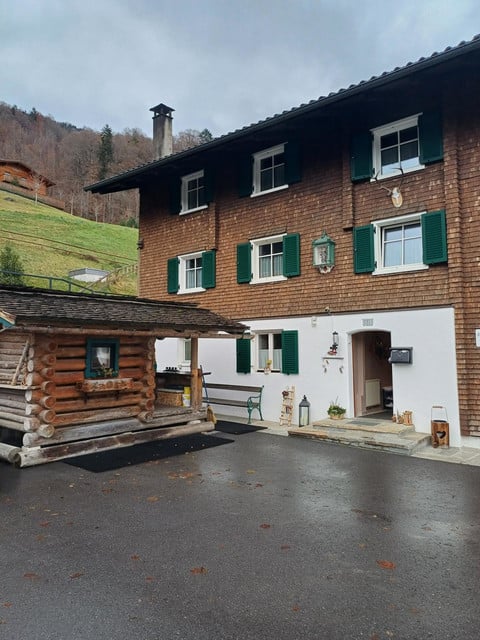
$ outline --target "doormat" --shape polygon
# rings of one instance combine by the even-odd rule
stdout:
[[[347,424],[350,424],[362,426],[376,426],[382,423],[379,422],[374,420],[355,420],[355,419],[347,422]]]
[[[66,464],[96,473],[105,472],[149,462],[174,456],[181,455],[234,442],[233,440],[220,437],[198,434],[149,443],[140,444],[113,450],[109,450],[75,457],[62,461]]]
[[[262,427],[240,423],[231,422],[227,421],[222,421],[218,420],[215,426],[215,430],[225,433],[233,435],[239,435],[252,432],[259,431],[266,429],[266,427]]]

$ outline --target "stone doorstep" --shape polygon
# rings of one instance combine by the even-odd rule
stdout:
[[[365,448],[378,449],[410,456],[416,449],[426,445],[430,440],[430,435],[422,433],[416,433],[412,427],[393,423],[383,422],[381,424],[368,426],[364,425],[352,425],[348,419],[334,426],[328,421],[321,421],[308,427],[293,427],[288,430],[290,436],[305,437],[335,443]]]
[[[314,428],[318,426],[329,429],[347,429],[353,431],[360,431],[376,433],[387,433],[395,435],[405,434],[409,432],[415,433],[414,429],[414,425],[408,425],[392,422],[385,420],[377,420],[373,417],[367,418],[350,418],[339,420],[325,419],[311,423]]]

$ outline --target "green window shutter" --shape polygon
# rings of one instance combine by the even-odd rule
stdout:
[[[242,197],[250,196],[252,192],[253,188],[253,155],[247,155],[242,158],[238,170],[238,177],[239,183],[238,187],[239,191],[239,196]]]
[[[214,288],[216,284],[216,252],[212,250],[210,251],[206,251],[202,253],[202,287],[206,289]]]
[[[251,263],[251,244],[248,242],[237,245],[237,283],[246,283],[250,282],[252,276]]]
[[[293,184],[301,181],[302,177],[300,147],[297,141],[291,141],[285,144],[285,179],[287,184]]]
[[[427,164],[443,159],[443,146],[442,123],[441,113],[437,111],[435,112],[428,112],[419,116],[419,132],[420,154],[420,163]]]
[[[365,273],[374,271],[375,267],[374,242],[374,230],[373,225],[365,225],[367,226],[356,227],[353,231],[354,253],[354,273]]]
[[[299,374],[298,341],[298,331],[296,330],[282,331],[282,373],[289,374]]]
[[[421,217],[422,233],[423,255],[423,262],[427,265],[447,262],[447,249],[446,226],[446,220],[445,209],[424,214]]]
[[[214,176],[213,172],[210,168],[204,170],[204,175],[205,197],[205,203],[208,204],[214,200]]]
[[[170,186],[169,195],[169,206],[170,214],[174,215],[178,215],[181,210],[181,179],[176,179],[171,182]]]
[[[354,182],[370,179],[373,175],[373,168],[372,151],[373,139],[370,131],[364,131],[353,136],[351,143],[351,180]]]
[[[250,339],[241,338],[236,340],[236,373],[251,373],[251,343]]]
[[[177,293],[179,288],[179,276],[178,269],[179,261],[177,257],[167,260],[167,289],[168,293]]]
[[[296,233],[294,234],[289,234],[283,237],[283,275],[287,277],[297,276],[300,275],[300,235]]]

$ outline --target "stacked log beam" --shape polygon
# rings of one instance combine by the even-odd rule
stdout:
[[[56,401],[55,394],[55,374],[57,342],[49,337],[38,336],[31,340],[26,365],[27,374],[25,380],[28,387],[25,393],[25,416],[24,425],[27,432],[35,431],[43,437],[48,438],[52,437],[55,431],[54,422],[56,417],[55,408]]]

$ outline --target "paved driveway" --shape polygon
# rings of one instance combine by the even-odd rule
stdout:
[[[90,457],[90,470],[62,462],[19,470],[0,462],[1,522],[0,638],[7,640],[184,640],[409,639],[477,639],[480,626],[480,469],[257,433],[223,434],[195,437]]]

